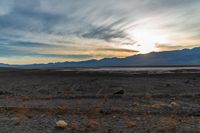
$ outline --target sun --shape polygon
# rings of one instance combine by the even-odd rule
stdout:
[[[153,30],[136,30],[132,32],[131,35],[137,43],[134,47],[135,49],[139,51],[139,53],[144,54],[155,51],[156,51],[160,50],[156,47],[156,44],[165,44],[170,43],[170,42],[166,35],[164,35],[164,34],[157,31],[157,32]]]

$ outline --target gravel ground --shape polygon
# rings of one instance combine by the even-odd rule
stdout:
[[[67,71],[49,70],[34,70],[0,69],[0,133],[80,133],[166,133],[200,133],[200,70],[186,70],[155,72],[144,71],[140,72],[116,71],[87,71],[71,70]],[[63,120],[69,124],[63,129],[55,127],[57,120]]]

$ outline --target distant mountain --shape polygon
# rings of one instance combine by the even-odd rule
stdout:
[[[9,67],[11,65],[0,63],[0,67]]]
[[[141,54],[128,57],[124,58],[107,58],[100,60],[92,60],[77,62],[66,62],[58,63],[40,64],[36,64],[20,66],[16,66],[16,67],[35,68],[54,68],[73,67],[99,67],[124,66],[156,66],[183,65],[200,65],[200,47],[196,48],[172,51],[158,52],[154,52],[147,54]]]

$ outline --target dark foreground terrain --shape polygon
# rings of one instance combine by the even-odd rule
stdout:
[[[140,72],[118,71],[91,71],[71,70],[67,71],[47,70],[24,70],[0,69],[0,133],[77,133],[81,132],[86,133],[168,133],[200,133],[200,70],[183,70],[156,72],[144,71]],[[56,128],[56,121],[63,120],[67,122],[68,126],[64,129]]]

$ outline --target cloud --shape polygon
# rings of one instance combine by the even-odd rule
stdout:
[[[140,51],[127,49],[121,48],[101,48],[96,50],[104,51],[117,52],[121,52],[134,53],[132,54],[137,53]]]
[[[200,47],[200,44],[192,45],[186,45],[188,46],[183,45],[179,45],[165,44],[156,44],[156,47],[163,51],[179,50],[187,48],[188,49],[196,47]]]
[[[10,47],[6,46],[1,46],[0,49],[1,53],[0,51],[0,57],[18,57],[25,56],[39,58],[55,58],[53,59],[60,58],[65,58],[66,60],[69,59],[78,59],[80,60],[92,58],[92,55],[82,54],[53,54],[43,53],[31,51],[26,51]],[[18,60],[20,60],[19,58]]]
[[[6,0],[0,0],[0,16],[6,15],[10,13],[14,5],[14,0],[10,0],[4,1]]]
[[[102,39],[107,41],[111,41],[114,38],[122,38],[122,39],[126,37],[127,36],[125,32],[122,30],[113,28],[119,23],[120,23],[121,20],[118,21],[114,22],[111,24],[103,26],[95,27],[96,26],[91,26],[86,33],[84,33],[80,36],[87,38],[93,38]]]
[[[140,45],[149,45],[147,44],[139,44],[139,42],[135,36],[135,32],[140,30],[153,31],[160,35],[166,36],[169,41],[169,44],[156,46],[161,50],[168,49],[177,49],[191,47],[195,46],[200,43],[199,27],[200,19],[199,13],[200,11],[200,0],[194,0],[140,0],[80,0],[82,1],[67,0],[0,0],[0,56],[2,57],[6,57],[7,61],[4,58],[4,62],[8,63],[14,60],[13,56],[30,56],[34,63],[37,59],[38,56],[43,57],[43,62],[45,58],[52,58],[47,60],[50,61],[54,60],[56,61],[86,59],[94,58],[119,57],[124,57],[139,53],[137,47]],[[22,64],[25,60],[25,57],[21,62]]]

